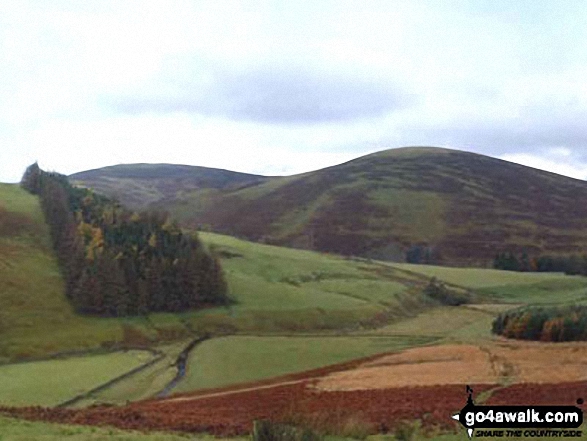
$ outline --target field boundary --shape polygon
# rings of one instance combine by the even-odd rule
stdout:
[[[165,386],[161,391],[155,394],[155,397],[160,398],[166,397],[184,377],[188,367],[188,358],[190,353],[195,347],[203,342],[212,338],[211,334],[206,334],[193,340],[184,348],[178,356],[175,362],[175,366],[177,367],[177,372],[173,379],[168,383]]]
[[[154,358],[122,374],[90,390],[77,395],[67,400],[56,405],[57,408],[61,408],[70,406],[82,400],[87,399],[93,394],[100,392],[129,377],[138,373],[160,361],[167,355],[164,352],[152,349],[144,349],[156,356]]]

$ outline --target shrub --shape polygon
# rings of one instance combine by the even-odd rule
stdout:
[[[446,287],[445,283],[439,282],[434,276],[424,290],[424,294],[444,305],[452,306],[456,306],[470,302],[470,295],[463,293],[459,293]]]
[[[321,437],[311,430],[307,428],[303,429],[281,423],[277,423],[266,420],[259,420],[254,421],[253,430],[253,441],[321,441],[323,437]]]

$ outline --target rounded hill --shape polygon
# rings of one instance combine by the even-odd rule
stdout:
[[[587,250],[587,183],[582,181],[473,153],[432,147],[409,147],[374,153],[342,164],[295,176],[266,178],[250,175],[238,187],[236,178],[230,185],[177,189],[173,195],[149,200],[151,204],[170,211],[186,224],[268,243],[346,254],[394,260],[405,260],[451,264],[486,265],[501,251],[561,254],[579,253]],[[101,191],[110,191],[102,183],[107,175],[97,175],[83,182]],[[164,185],[168,180],[145,175],[143,179],[156,187]],[[135,179],[124,176],[128,185],[117,188],[123,193],[132,191]]]

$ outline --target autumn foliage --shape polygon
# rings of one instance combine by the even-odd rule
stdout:
[[[510,338],[553,342],[572,341],[587,341],[587,306],[570,306],[568,307],[534,307],[518,309],[502,313],[493,321],[493,333]]]
[[[153,212],[135,213],[125,209],[115,202],[86,189],[71,186],[65,176],[43,171],[34,163],[25,172],[21,184],[25,189],[39,196],[66,285],[66,295],[78,312],[106,316],[126,316],[158,311],[177,312],[227,302],[227,286],[219,262],[206,251],[196,236],[183,233],[165,214]]]

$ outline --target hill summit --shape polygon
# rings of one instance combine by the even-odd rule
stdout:
[[[587,251],[587,182],[566,177],[474,153],[430,147],[412,147],[387,150],[361,157],[343,164],[288,177],[266,177],[191,166],[190,184],[185,184],[185,166],[162,166],[128,165],[101,169],[72,175],[72,180],[104,193],[128,199],[141,192],[153,196],[134,199],[136,208],[144,208],[148,205],[169,211],[184,224],[268,243],[374,258],[455,265],[488,265],[498,252],[509,251],[533,255],[582,253]],[[161,176],[156,167],[166,167],[167,176]],[[213,180],[210,176],[222,176],[222,185]]]

